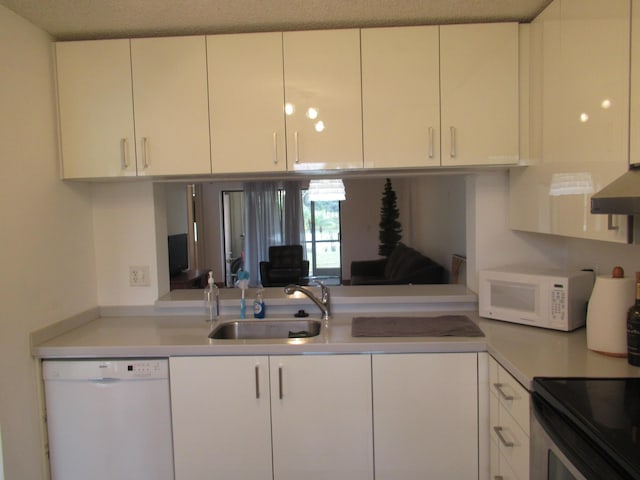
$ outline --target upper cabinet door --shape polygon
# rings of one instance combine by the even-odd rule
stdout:
[[[529,167],[512,171],[510,178],[510,228],[573,237],[626,243],[628,230],[626,216],[590,214],[590,196],[629,169],[629,90],[630,0],[555,0],[531,24],[531,147],[535,153]]]
[[[285,105],[287,136],[287,160],[289,171],[362,168],[362,127],[360,53],[360,32],[356,28],[344,30],[288,32],[283,33],[284,45]]]
[[[640,163],[640,0],[632,0],[631,51],[631,88],[630,92],[631,96],[630,101],[630,147],[629,164],[635,164]]]
[[[56,43],[56,52],[62,167],[62,178],[88,178],[111,177],[137,174],[134,149],[134,124],[132,98],[131,71],[129,39]]]
[[[211,174],[207,80],[205,36],[131,39],[131,49],[136,136],[136,151],[138,163],[138,175]]]
[[[519,128],[518,25],[514,23],[448,25],[440,27],[440,44],[442,156],[442,166],[493,164],[516,164],[519,157]]]
[[[409,27],[365,29],[361,30],[362,52],[362,84],[364,164],[365,168],[386,168],[440,166],[440,158],[439,26]]]
[[[286,171],[286,167],[282,41],[282,32],[233,35],[207,36],[207,47],[208,63],[212,169],[213,173]]]

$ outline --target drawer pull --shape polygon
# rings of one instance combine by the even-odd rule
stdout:
[[[273,131],[273,162],[276,166],[278,163],[278,157],[277,138],[277,132]]]
[[[499,383],[494,383],[494,385],[495,389],[499,392],[500,396],[505,400],[510,401],[515,400],[515,397],[506,393],[503,388],[505,384]]]
[[[493,428],[501,443],[506,447],[510,448],[516,445],[512,442],[507,440],[504,436],[502,432],[504,431],[503,427],[497,426],[493,427]]]
[[[127,138],[122,138],[121,141],[121,150],[122,168],[125,170],[129,168],[128,149],[128,145]]]
[[[504,480],[504,477],[501,475],[495,475],[494,478],[494,480]]]
[[[146,169],[150,166],[148,147],[148,138],[146,137],[142,137],[141,142],[141,147],[143,168]]]
[[[433,127],[428,127],[428,156],[431,160],[434,156],[434,131]]]
[[[260,399],[260,393],[259,374],[259,365],[255,365],[255,383],[256,399]]]
[[[298,164],[300,163],[300,145],[299,132],[295,130],[294,135],[295,156],[295,163]]]
[[[454,126],[450,126],[450,137],[451,141],[450,150],[450,156],[451,158],[455,158],[457,153],[456,150],[456,130]]]

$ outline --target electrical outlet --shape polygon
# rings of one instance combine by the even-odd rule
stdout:
[[[130,286],[150,286],[150,279],[149,266],[129,266],[129,278]]]

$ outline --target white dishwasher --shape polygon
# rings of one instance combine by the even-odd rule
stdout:
[[[43,360],[43,373],[49,443],[49,455],[52,480],[166,480],[174,479],[168,359],[110,359],[106,360]]]

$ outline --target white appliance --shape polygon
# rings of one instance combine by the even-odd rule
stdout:
[[[44,360],[43,367],[51,475],[52,480],[170,480],[174,478],[169,384],[167,359],[119,359],[115,360]]]
[[[594,274],[590,271],[570,271],[545,269],[534,267],[513,266],[479,271],[479,315],[483,317],[539,327],[565,331],[573,330],[585,324],[587,305],[594,283]]]

